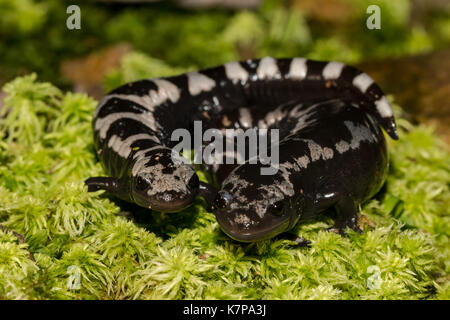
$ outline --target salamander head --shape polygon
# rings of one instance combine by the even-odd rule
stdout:
[[[259,165],[245,164],[235,169],[223,183],[223,187],[217,195],[214,204],[216,218],[222,230],[233,239],[244,242],[251,242],[270,238],[287,231],[295,224],[301,211],[301,201],[294,194],[291,183],[286,175],[281,172],[271,176],[260,175]]]
[[[132,177],[131,187],[133,199],[138,205],[162,212],[176,212],[188,206],[193,202],[199,191],[199,180],[193,168],[188,164],[180,163],[172,161],[170,149],[159,149],[147,156],[145,162]]]

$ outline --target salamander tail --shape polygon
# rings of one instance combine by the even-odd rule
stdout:
[[[361,107],[365,109],[375,117],[378,123],[382,126],[392,139],[397,140],[398,137],[395,120],[391,106],[382,90],[369,75],[353,67],[346,66],[350,70],[346,74],[347,76],[345,80],[351,83],[358,95],[362,93],[361,99],[358,99]]]

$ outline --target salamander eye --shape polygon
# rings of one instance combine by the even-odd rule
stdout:
[[[223,209],[227,207],[230,202],[232,198],[232,197],[230,193],[226,191],[220,191],[217,195],[214,201],[214,207],[217,209]]]
[[[195,173],[190,179],[188,183],[188,187],[191,189],[197,189],[199,186],[199,179],[197,175]]]
[[[270,205],[269,210],[269,212],[277,216],[281,216],[283,212],[284,206],[283,201],[281,200],[278,201]]]
[[[136,180],[136,182],[135,186],[137,190],[141,191],[145,190],[148,186],[148,182],[143,178],[140,176],[138,176]]]

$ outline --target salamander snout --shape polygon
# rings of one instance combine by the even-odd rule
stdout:
[[[233,239],[242,242],[251,242],[270,238],[287,230],[290,222],[290,216],[284,206],[283,201],[278,201],[274,203],[269,203],[263,199],[257,203],[239,203],[239,199],[235,199],[229,192],[222,190],[218,194],[214,202],[216,218],[222,230]]]
[[[194,172],[188,180],[181,182],[182,177],[167,177],[161,176],[159,180],[158,177],[143,173],[135,179],[133,190],[133,197],[138,205],[162,212],[176,212],[190,205],[198,194],[199,186],[198,177]],[[171,180],[180,182],[177,184],[169,185]]]
[[[176,212],[192,204],[199,192],[199,179],[193,168],[189,164],[179,163],[175,163],[168,159],[171,155],[160,154],[155,155],[159,161],[152,162],[150,158],[147,166],[143,167],[132,179],[132,191],[133,199],[138,205],[162,212]]]

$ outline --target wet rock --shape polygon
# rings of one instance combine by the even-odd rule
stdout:
[[[106,48],[102,50],[92,53],[85,57],[67,60],[62,63],[60,68],[62,76],[73,83],[73,91],[78,92],[85,92],[97,99],[101,98],[104,94],[102,82],[106,74],[111,70],[118,67],[123,56],[131,51],[131,46],[125,43],[121,43]]]
[[[307,15],[310,19],[324,23],[333,24],[337,24],[337,25],[349,23],[351,19],[357,15],[356,8],[347,1],[343,0],[294,0],[291,7],[299,9]]]
[[[437,12],[447,11],[448,13],[450,10],[450,1],[446,0],[412,0],[411,5],[412,3],[412,7],[411,14],[412,18],[411,20],[416,23],[425,21],[427,17],[430,13]]]

